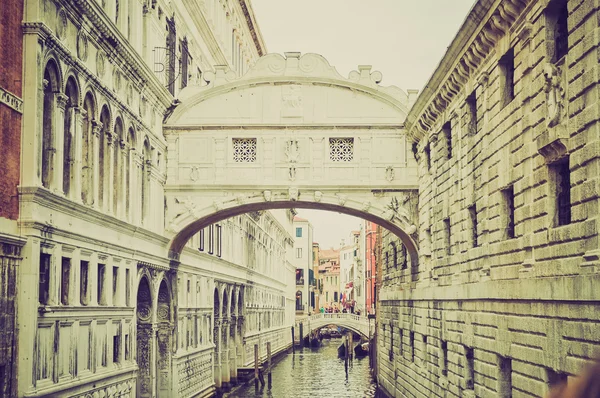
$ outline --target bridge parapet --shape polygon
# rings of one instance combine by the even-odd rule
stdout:
[[[308,336],[313,331],[328,325],[336,325],[357,332],[365,337],[369,337],[369,327],[371,327],[371,333],[372,335],[375,324],[370,325],[367,316],[365,316],[349,313],[318,313],[296,321],[296,330],[299,330],[300,323],[303,323],[303,337]]]

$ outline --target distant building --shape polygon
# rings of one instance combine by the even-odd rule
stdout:
[[[375,292],[376,282],[377,256],[378,248],[380,244],[381,237],[378,233],[378,227],[375,223],[368,221],[364,221],[364,249],[363,253],[365,274],[365,307],[369,313],[375,313],[375,308],[376,296]]]
[[[313,228],[309,221],[300,217],[295,216],[293,220],[293,230],[294,246],[292,260],[293,265],[296,267],[296,315],[311,313],[314,306],[314,297],[313,282],[314,278],[313,265],[313,247],[312,242],[313,232]]]

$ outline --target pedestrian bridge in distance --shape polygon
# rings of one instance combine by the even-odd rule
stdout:
[[[296,321],[296,329],[299,336],[300,330],[300,323],[302,323],[302,336],[303,338],[307,336],[313,331],[329,325],[339,326],[358,333],[366,338],[373,334],[375,326],[375,321],[372,321],[370,326],[367,316],[358,315],[350,313],[318,313]],[[369,334],[369,327],[371,327],[371,334]]]

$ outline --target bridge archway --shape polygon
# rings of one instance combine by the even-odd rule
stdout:
[[[348,214],[372,221],[398,235],[406,247],[414,267],[418,262],[417,235],[417,166],[404,130],[404,121],[412,102],[408,95],[398,88],[381,86],[382,74],[371,70],[371,66],[360,66],[345,79],[321,56],[314,54],[285,53],[264,55],[244,76],[238,78],[224,67],[216,67],[216,73],[206,73],[207,86],[185,88],[180,95],[181,103],[164,124],[169,156],[167,167],[165,224],[172,237],[168,247],[170,259],[177,260],[186,242],[200,229],[224,219],[248,212],[287,208],[311,208]]]

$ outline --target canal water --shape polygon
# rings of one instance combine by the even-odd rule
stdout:
[[[224,397],[235,398],[267,397],[278,398],[313,398],[324,397],[339,398],[346,397],[351,398],[376,397],[376,384],[371,380],[368,356],[363,358],[355,358],[349,362],[347,375],[346,373],[343,359],[338,358],[337,349],[343,339],[335,338],[330,340],[324,339],[320,348],[296,348],[295,354],[289,353],[272,368],[272,389],[268,388],[267,376],[265,373],[265,386],[256,391],[253,381],[226,393]]]

